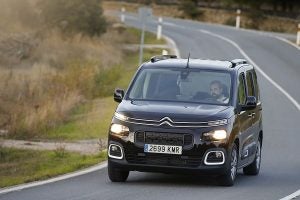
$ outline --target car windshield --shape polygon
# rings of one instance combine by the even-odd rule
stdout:
[[[230,73],[224,71],[208,70],[193,68],[165,68],[161,69],[153,68],[146,68],[139,72],[128,94],[129,99],[134,100],[148,100],[167,101],[194,102],[199,103],[224,105],[229,103],[230,101],[231,78]]]

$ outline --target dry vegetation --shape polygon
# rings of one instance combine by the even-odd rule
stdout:
[[[62,33],[55,29],[45,28],[43,24],[38,18],[37,12],[31,12],[38,10],[35,6],[36,0],[0,0],[1,5],[5,5],[0,8],[0,108],[0,130],[8,130],[9,137],[17,136],[26,138],[33,137],[40,132],[61,123],[66,120],[71,110],[78,104],[94,97],[105,96],[112,86],[111,81],[102,77],[110,77],[112,80],[120,75],[118,69],[123,54],[118,45],[122,38],[117,30],[110,30],[105,34],[100,37],[91,37],[80,34],[76,34],[71,36]]]
[[[140,4],[136,3],[119,2],[113,1],[103,1],[103,6],[104,10],[118,10],[120,11],[123,6],[125,8],[127,12],[138,12],[138,8],[145,5]],[[182,14],[182,12],[178,10],[177,6],[175,5],[170,5],[166,6],[153,4],[151,6],[153,9],[153,15],[160,16],[165,16],[180,17]]]
[[[265,16],[261,14],[257,13],[249,13],[243,12],[241,16],[241,26],[244,28],[256,29],[261,30],[268,31],[283,32],[295,34],[297,30],[298,21],[292,19],[284,18],[269,16]],[[236,11],[225,10],[219,9],[203,8],[199,8],[200,13],[199,17],[195,20],[212,23],[231,25],[235,25]],[[184,18],[188,18],[183,12],[179,10],[177,5],[160,5],[152,4],[151,6],[153,9],[153,14],[157,16],[177,17]],[[106,10],[119,10],[124,6],[128,12],[137,12],[139,7],[145,5],[134,3],[121,2],[111,1],[103,1],[103,8]]]

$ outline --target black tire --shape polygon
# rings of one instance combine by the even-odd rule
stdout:
[[[109,179],[113,182],[125,182],[127,179],[129,175],[129,171],[120,169],[120,168],[115,167],[108,162],[108,173]]]
[[[237,173],[238,156],[238,152],[236,144],[234,144],[231,150],[230,155],[230,161],[229,161],[227,169],[224,175],[220,176],[219,183],[222,186],[233,186]]]
[[[260,140],[259,140],[257,145],[255,158],[253,162],[249,165],[243,168],[243,173],[246,175],[253,175],[251,176],[257,175],[259,174],[261,161],[261,144]]]

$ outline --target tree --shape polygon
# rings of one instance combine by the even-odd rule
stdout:
[[[40,0],[38,3],[41,13],[42,18],[46,24],[51,27],[56,27],[65,32],[70,33],[74,33],[78,32],[92,36],[95,35],[100,35],[106,31],[107,24],[105,18],[103,17],[103,13],[101,5],[101,0]]]
[[[280,10],[279,9],[279,7],[281,11],[286,12],[290,11],[294,11],[295,7],[300,6],[300,1],[298,0],[287,0],[289,1],[285,0],[265,0],[273,6],[273,10],[276,11]]]
[[[186,14],[189,18],[195,19],[201,15],[202,15],[202,13],[198,8],[198,1],[196,0],[186,0],[182,1],[179,5],[179,10],[183,11],[185,15]]]

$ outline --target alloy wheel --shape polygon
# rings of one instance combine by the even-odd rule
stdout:
[[[237,151],[234,147],[231,154],[231,179],[234,180],[236,176],[237,170]]]

